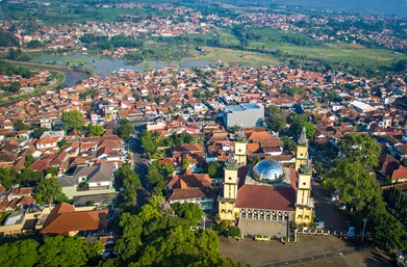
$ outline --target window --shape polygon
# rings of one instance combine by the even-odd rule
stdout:
[[[232,177],[230,177],[227,179],[232,180]]]

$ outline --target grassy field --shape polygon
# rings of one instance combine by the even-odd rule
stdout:
[[[232,63],[239,63],[240,65],[258,67],[270,65],[281,65],[282,63],[272,56],[268,55],[250,52],[237,50],[226,49],[220,48],[208,47],[207,50],[209,52],[207,55],[195,58],[188,58],[184,60],[190,60],[213,61],[217,61],[219,60],[223,62]]]
[[[380,65],[384,65],[389,66],[395,60],[407,59],[407,56],[405,55],[382,49],[372,49],[359,45],[354,45],[345,43],[329,44],[325,44],[321,46],[309,47],[305,47],[297,46],[292,44],[275,42],[250,42],[250,48],[263,48],[273,50],[277,49],[288,54],[301,55],[305,55],[310,58],[321,59],[331,62],[355,63],[360,64],[364,63],[366,65],[376,67]]]

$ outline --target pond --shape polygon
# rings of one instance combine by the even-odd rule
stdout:
[[[179,65],[180,69],[198,67],[204,67],[215,64],[217,62],[209,61],[190,60],[186,61],[173,61],[169,62],[159,61],[150,61],[137,64],[128,64],[124,59],[112,58],[89,55],[84,55],[80,53],[75,53],[77,54],[62,56],[55,56],[47,54],[33,54],[32,56],[33,60],[42,63],[46,63],[50,64],[55,63],[59,65],[68,66],[83,64],[84,67],[93,71],[93,74],[102,77],[110,74],[120,69],[130,69],[141,72],[150,69],[164,67],[173,64]]]

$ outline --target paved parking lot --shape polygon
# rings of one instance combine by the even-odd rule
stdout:
[[[266,267],[294,266],[309,267],[317,267],[322,266],[337,267],[389,267],[391,266],[381,252],[373,247],[367,245],[363,248],[357,247],[332,236],[306,236],[300,235],[298,243],[284,245],[280,242],[276,241],[264,241],[242,240],[238,242],[234,239],[220,238],[220,251],[224,256],[228,256],[235,260],[251,266]]]
[[[315,215],[323,221],[325,225],[325,229],[339,232],[348,230],[348,226],[346,223],[346,219],[347,219],[341,211],[335,211],[336,204],[330,199],[330,195],[324,191],[322,187],[319,183],[313,182],[312,185],[312,191],[315,204]]]

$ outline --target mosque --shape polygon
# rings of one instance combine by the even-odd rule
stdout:
[[[311,179],[312,171],[308,157],[308,142],[306,137],[304,128],[298,141],[295,168],[283,167],[279,162],[272,159],[263,159],[254,166],[247,166],[247,141],[242,133],[236,138],[234,155],[225,163],[223,193],[218,199],[220,219],[236,222],[244,235],[250,234],[254,235],[259,234],[279,238],[285,236],[289,226],[293,221],[298,225],[307,225],[311,223],[314,205],[311,196]]]

